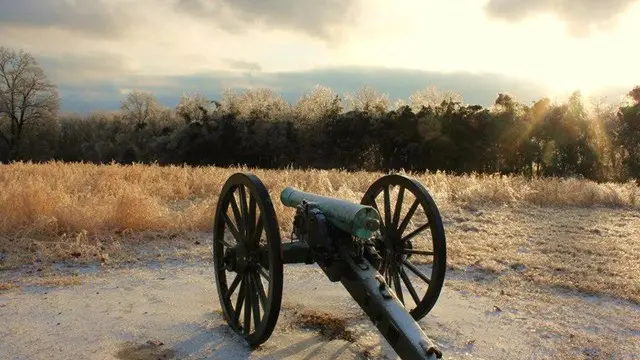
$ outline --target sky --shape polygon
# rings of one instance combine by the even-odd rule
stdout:
[[[318,85],[328,86],[340,93],[352,92],[369,85],[388,95],[391,100],[408,98],[415,91],[433,86],[443,91],[454,91],[462,95],[466,103],[490,105],[501,91],[528,103],[544,96],[559,99],[578,89],[586,96],[607,96],[607,101],[615,102],[640,82],[639,66],[640,0],[313,0],[0,0],[0,46],[29,51],[60,89],[63,111],[86,112],[101,109],[116,109],[126,93],[134,89],[153,92],[166,106],[174,106],[182,94],[197,92],[214,99],[226,88],[238,89],[270,87],[293,103],[304,92]]]

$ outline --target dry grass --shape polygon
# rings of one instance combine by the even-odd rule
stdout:
[[[23,286],[52,287],[62,287],[73,286],[82,284],[82,279],[79,275],[56,274],[52,273],[40,276],[23,276],[12,280],[4,281],[0,281],[0,292],[19,288]]]
[[[66,164],[53,162],[45,164],[16,163],[0,167],[0,270],[21,263],[67,259],[108,262],[132,246],[161,242],[168,246],[189,242],[203,232],[210,233],[219,190],[229,176],[237,171],[252,171],[265,183],[273,199],[283,236],[290,233],[294,211],[283,206],[279,200],[280,190],[290,185],[303,190],[358,202],[370,184],[380,177],[381,173],[334,171],[268,170],[236,168],[158,166]],[[458,268],[475,266],[506,278],[605,294],[640,302],[640,247],[636,238],[639,218],[632,215],[640,210],[640,188],[634,184],[602,184],[578,179],[533,179],[492,175],[453,176],[442,173],[409,174],[419,179],[429,190],[443,213],[448,240],[449,265]],[[504,210],[489,210],[481,217],[475,208],[488,209],[492,208]],[[517,213],[518,208],[532,210],[531,214]],[[126,258],[137,260],[137,255],[127,253]],[[175,252],[191,253],[185,247]],[[572,212],[573,219],[566,216],[566,211]]]
[[[0,281],[0,292],[10,290],[18,286],[14,284],[14,283],[6,281]]]
[[[170,348],[164,347],[162,342],[149,340],[145,343],[141,344],[130,342],[124,344],[115,355],[116,358],[122,360],[144,360],[167,359],[176,359],[176,351]]]
[[[26,277],[21,280],[23,285],[45,287],[56,287],[73,286],[82,284],[82,278],[77,275],[53,275],[49,276],[37,277],[26,278]]]
[[[296,319],[295,323],[299,327],[311,330],[317,331],[324,337],[330,340],[340,339],[350,342],[355,342],[355,338],[353,332],[347,329],[348,328],[346,318],[329,313],[306,309],[299,312],[294,312]]]
[[[26,237],[36,234],[61,235],[85,231],[89,234],[120,231],[160,230],[169,231],[210,230],[218,194],[223,184],[230,175],[239,171],[251,171],[260,177],[269,190],[284,228],[289,226],[291,216],[278,201],[280,190],[289,185],[312,192],[358,201],[371,183],[379,177],[381,173],[335,171],[267,170],[239,168],[192,167],[129,165],[131,166],[111,165],[68,164],[52,162],[45,164],[17,163],[0,166],[0,233]],[[542,206],[603,206],[640,208],[640,188],[633,184],[598,184],[590,181],[571,179],[543,179],[529,180],[525,178],[488,175],[453,176],[442,173],[413,175],[427,186],[439,205],[452,204],[506,204],[529,203]]]

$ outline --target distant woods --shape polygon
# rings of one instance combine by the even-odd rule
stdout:
[[[293,105],[269,89],[251,89],[240,92],[225,91],[219,99],[211,100],[197,94],[183,95],[175,109],[162,106],[150,92],[132,91],[123,100],[119,111],[93,113],[87,116],[60,115],[57,91],[29,54],[0,47],[0,160],[46,161],[51,160],[100,163],[149,163],[230,166],[238,164],[264,168],[334,168],[376,170],[446,171],[453,173],[489,173],[520,174],[532,177],[547,176],[578,176],[600,181],[626,181],[640,178],[640,86],[629,91],[626,101],[616,106],[586,100],[577,91],[564,103],[556,103],[544,98],[530,104],[524,104],[507,94],[498,94],[494,104],[488,108],[464,103],[460,95],[430,88],[417,92],[404,102],[391,103],[387,96],[374,89],[364,88],[354,94],[340,95],[320,85],[305,94]]]

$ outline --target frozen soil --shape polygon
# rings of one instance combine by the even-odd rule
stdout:
[[[0,359],[123,359],[396,359],[396,355],[339,283],[331,283],[316,265],[285,265],[283,306],[276,329],[269,341],[253,351],[226,324],[221,313],[208,252],[211,244],[209,234],[202,234],[201,240],[189,251],[162,249],[162,258],[145,257],[138,261],[108,264],[34,264],[0,272],[0,319]],[[419,323],[429,337],[438,344],[447,359],[640,359],[640,306],[630,291],[637,290],[640,217],[632,210],[588,209],[497,208],[496,207],[443,209],[450,250],[451,263],[444,289],[435,308]],[[619,260],[597,261],[602,248]],[[340,323],[337,335],[325,328]],[[594,264],[582,266],[580,261],[572,262],[575,257]],[[310,313],[317,317],[315,326],[309,322]],[[142,253],[154,248],[140,245]],[[590,271],[602,271],[590,278]]]

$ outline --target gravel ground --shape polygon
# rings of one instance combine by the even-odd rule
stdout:
[[[241,338],[229,329],[221,315],[210,263],[175,261],[100,269],[89,267],[70,267],[59,270],[68,276],[80,279],[79,284],[68,286],[24,286],[4,291],[0,296],[0,314],[4,324],[0,331],[0,359],[238,359],[396,359],[396,355],[351,299],[339,283],[330,283],[316,266],[290,265],[285,266],[285,287],[282,313],[273,336],[257,350],[250,351]],[[521,311],[514,304],[498,303],[490,296],[479,296],[472,291],[466,290],[464,284],[475,285],[474,276],[468,273],[450,271],[447,284],[435,309],[419,322],[424,330],[442,349],[447,359],[459,359],[538,359],[558,357],[557,344],[564,341],[543,325],[547,315],[528,310],[523,302]],[[563,306],[555,316],[572,319],[574,331],[620,331],[619,339],[639,351],[640,330],[625,331],[623,324],[631,326],[640,309],[637,305],[613,299],[573,296],[572,301],[580,306]],[[300,314],[308,310],[323,311],[345,320],[355,341],[329,340],[316,329],[307,329],[300,324]],[[598,358],[599,349],[574,348],[581,358]],[[605,308],[610,311],[595,317],[583,312],[585,307]],[[24,269],[4,273],[2,277],[15,279],[24,275]],[[619,353],[616,358],[637,358],[633,352]],[[600,324],[618,324],[613,330],[600,327]]]
[[[396,355],[339,283],[331,283],[316,265],[285,265],[283,308],[275,331],[270,340],[252,352],[240,337],[230,330],[222,317],[210,261],[211,235],[203,233],[192,239],[167,239],[174,249],[161,248],[161,240],[133,243],[139,256],[131,256],[133,263],[115,262],[108,265],[85,265],[35,264],[0,272],[0,359],[111,359],[134,360],[181,359],[396,359]],[[437,307],[418,323],[449,359],[640,359],[640,306],[638,302],[640,251],[640,215],[633,209],[516,207],[444,207],[443,214],[447,236],[450,268]],[[330,320],[345,323],[349,336],[328,337],[326,333],[303,322],[309,312],[318,313]]]

